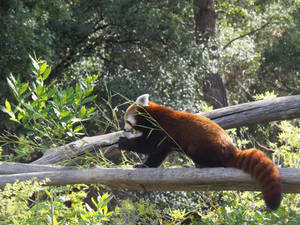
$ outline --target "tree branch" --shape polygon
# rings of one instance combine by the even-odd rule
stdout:
[[[43,156],[30,164],[38,164],[42,165],[53,164],[84,155],[89,152],[94,152],[100,148],[105,157],[109,158],[114,156],[119,153],[118,146],[114,144],[117,142],[119,136],[123,134],[123,130],[118,132],[111,133],[92,137],[86,137],[80,140],[67,144],[67,145],[47,150]]]
[[[225,129],[236,127],[251,125],[259,123],[274,121],[279,120],[284,120],[296,118],[300,118],[300,95],[296,95],[294,96],[290,96],[274,98],[252,102],[231,106],[218,109],[211,111],[199,113],[198,114],[209,118],[218,124]]]
[[[267,22],[267,23],[260,27],[261,28],[255,29],[249,32],[239,36],[229,41],[223,48],[223,50],[225,49],[235,41],[239,39],[243,38],[249,35],[253,34],[258,31],[264,29],[268,24],[269,26],[270,22]]]
[[[38,172],[57,171],[66,171],[66,168],[60,167],[59,166],[45,165],[30,164],[24,163],[6,162],[0,162],[0,174],[16,174],[27,173]]]
[[[97,183],[106,185],[115,188],[127,188],[131,190],[164,191],[189,191],[236,190],[249,190],[253,191],[260,190],[255,181],[247,174],[238,169],[228,168],[205,168],[201,169],[193,168],[173,168],[165,169],[161,168],[131,169],[111,169],[95,167],[90,169],[66,170],[43,172],[38,172],[21,174],[7,175],[0,175],[0,187],[4,186],[8,183],[12,183],[17,180],[24,181],[36,177],[39,182],[47,178],[51,179],[46,185],[89,184],[93,184]],[[300,170],[291,168],[283,168],[279,169],[283,185],[283,192],[300,192]]]

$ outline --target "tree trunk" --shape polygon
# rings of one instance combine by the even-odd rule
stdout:
[[[209,38],[213,38],[216,30],[216,18],[215,5],[214,0],[194,0],[193,4],[194,6],[194,16],[195,26],[196,44],[202,44],[207,45]],[[212,105],[215,109],[228,106],[228,99],[223,77],[220,73],[216,73],[208,72],[207,77],[203,79],[202,85],[203,87],[203,94],[206,101]]]
[[[215,33],[216,27],[216,18],[214,0],[194,0],[193,4],[194,8],[194,17],[195,25],[196,43],[200,44],[199,43],[204,41],[201,37],[206,37],[207,39],[212,35]]]

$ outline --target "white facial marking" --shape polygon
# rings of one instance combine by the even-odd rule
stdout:
[[[132,128],[132,126],[129,126],[131,125],[125,122],[124,130],[128,132],[130,132],[130,131]]]
[[[136,123],[136,121],[133,115],[129,115],[125,120],[125,123],[124,130],[129,132],[130,131],[132,132],[133,131],[133,127]]]
[[[137,124],[136,123],[136,119],[135,121],[134,115],[130,115],[127,117],[127,121],[128,121],[133,125]]]
[[[149,94],[145,94],[140,96],[136,99],[136,104],[137,104],[144,107],[147,106],[149,106]]]
[[[143,133],[141,132],[134,133],[130,132],[124,132],[124,136],[130,139],[133,138],[139,137],[142,136]]]

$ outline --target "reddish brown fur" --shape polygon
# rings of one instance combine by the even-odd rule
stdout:
[[[265,202],[270,209],[277,209],[281,201],[281,184],[279,172],[271,160],[262,152],[256,149],[252,149],[241,151],[236,148],[232,143],[226,132],[218,125],[209,119],[205,117],[183,112],[175,111],[152,102],[149,102],[149,106],[142,108],[138,106],[131,105],[130,110],[126,113],[140,112],[135,116],[137,123],[133,128],[143,132],[143,137],[136,138],[136,140],[131,140],[124,138],[120,139],[119,146],[124,149],[149,154],[149,158],[146,162],[146,166],[154,167],[159,166],[171,149],[175,147],[179,148],[187,154],[195,163],[198,167],[232,167],[240,169],[248,173],[257,180],[262,189]],[[144,127],[138,125],[153,127],[153,123],[149,122],[145,117],[145,112],[153,117],[156,122],[163,130],[151,132]],[[166,134],[169,138],[166,140],[162,141]]]

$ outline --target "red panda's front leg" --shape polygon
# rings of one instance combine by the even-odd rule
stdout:
[[[167,150],[165,151],[161,151],[158,153],[150,154],[147,159],[144,163],[145,166],[143,167],[155,168],[160,166],[163,162],[167,156],[169,152]]]
[[[123,137],[120,137],[118,142],[119,146],[119,148],[124,150],[131,151],[139,153],[149,154],[155,152],[156,147],[150,143],[146,141],[144,137],[142,136],[138,137],[132,138]]]
[[[124,137],[120,137],[119,142],[119,148],[124,150],[147,154],[149,155],[146,161],[142,164],[138,164],[133,167],[138,168],[148,168],[146,167],[152,168],[159,167],[161,164],[165,159],[169,152],[170,152],[167,146],[161,145],[160,146],[154,145],[146,139],[142,137],[130,138]]]

